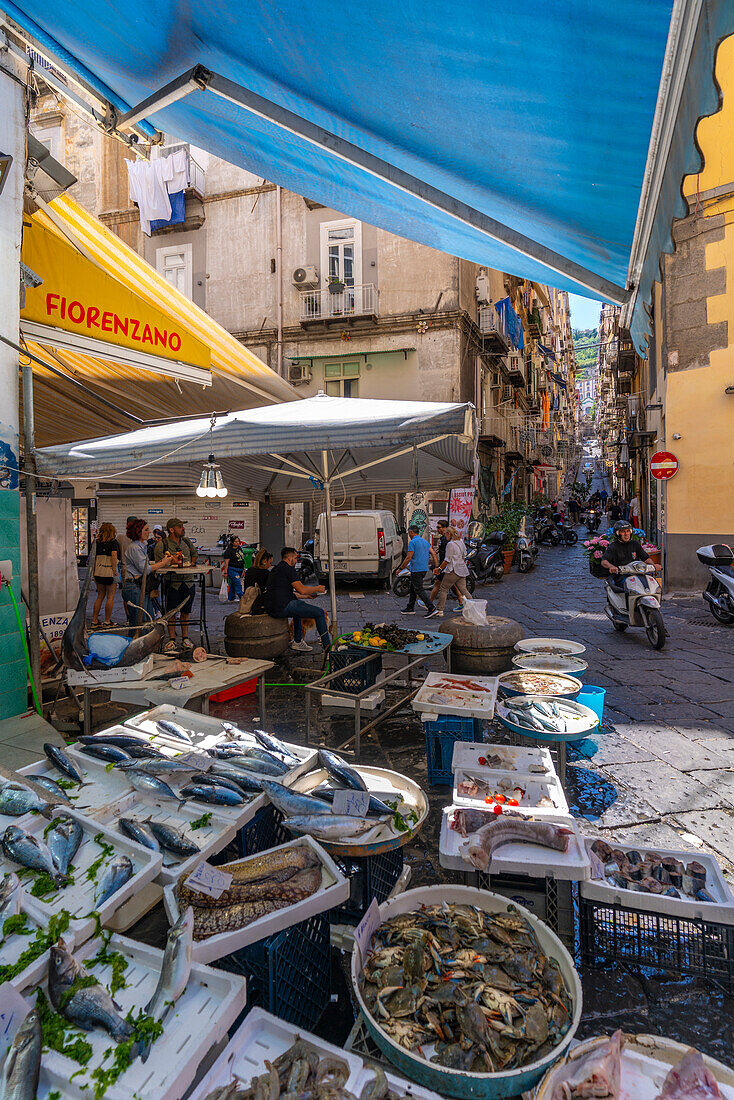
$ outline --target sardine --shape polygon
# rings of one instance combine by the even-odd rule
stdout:
[[[319,761],[329,774],[345,786],[357,790],[367,790],[366,784],[359,772],[348,764],[338,755],[327,749],[322,748],[318,750]]]
[[[144,823],[162,848],[178,856],[186,857],[194,855],[200,851],[199,846],[192,840],[171,825],[149,818]]]
[[[125,855],[119,855],[114,858],[107,867],[95,890],[95,906],[98,908],[118,891],[133,876],[133,865],[131,859]]]
[[[38,812],[50,819],[53,815],[54,809],[28,788],[19,784],[7,783],[0,792],[0,814],[15,817],[19,817],[34,811]]]
[[[57,886],[63,886],[67,881],[64,875],[58,872],[51,853],[48,847],[34,835],[28,834],[19,826],[11,825],[5,831],[2,838],[2,847],[5,854],[8,858],[24,867],[49,874]]]
[[[75,763],[61,749],[54,745],[46,742],[43,746],[44,752],[49,761],[65,776],[78,784],[83,784],[84,780],[83,775]]]
[[[55,864],[61,874],[66,875],[70,864],[74,858],[81,844],[83,836],[83,829],[78,822],[68,817],[62,817],[57,820],[47,835],[46,841]]]
[[[118,822],[121,832],[142,846],[154,852],[160,852],[160,844],[149,828],[149,822],[141,822],[135,819],[124,818],[120,818]]]
[[[46,776],[33,775],[28,777],[38,786],[46,790],[55,798],[64,803],[71,805],[71,800],[64,789],[54,780]]]
[[[0,1097],[4,1100],[35,1100],[39,1081],[43,1040],[40,1016],[37,1010],[33,1009],[22,1022],[5,1057],[0,1084]]]
[[[189,784],[181,788],[181,796],[185,799],[190,799],[214,805],[231,806],[242,805],[246,800],[244,793],[238,793],[228,788],[215,786],[210,784]]]
[[[277,782],[263,780],[262,788],[273,805],[286,816],[299,815],[331,815],[331,807],[321,799],[294,791]]]
[[[104,1028],[117,1043],[130,1039],[133,1032],[131,1025],[123,1018],[110,994],[99,984],[85,986],[76,990],[67,1000],[62,994],[69,991],[77,978],[85,978],[89,976],[85,968],[72,957],[61,937],[50,951],[48,987],[51,1004],[56,1011],[71,1023],[88,1032],[97,1027]]]
[[[177,795],[167,783],[154,775],[150,775],[137,768],[133,768],[123,773],[134,789],[160,799],[170,799],[182,803],[182,798]]]
[[[189,744],[193,744],[190,734],[182,727],[178,724],[165,719],[161,719],[156,722],[156,729],[160,734],[172,737],[178,740],[182,740]]]
[[[6,872],[0,883],[0,925],[9,917],[17,915],[20,911],[20,904],[21,894],[20,881],[17,875],[13,872]]]
[[[194,915],[192,908],[188,907],[169,932],[163,957],[158,983],[153,995],[145,1008],[145,1013],[158,1021],[164,1021],[175,1003],[185,990],[190,976],[192,961]],[[147,1059],[148,1049],[143,1054],[143,1062]]]
[[[318,839],[337,842],[345,838],[353,838],[363,835],[376,827],[380,823],[380,819],[367,819],[344,815],[335,815],[328,812],[328,816],[306,815],[297,815],[285,819],[284,824],[289,830],[297,834],[308,834]]]
[[[273,735],[265,731],[256,729],[253,734],[257,740],[264,748],[281,755],[292,766],[296,766],[303,762],[297,757],[288,746]]]
[[[112,761],[116,763],[126,761],[132,761],[130,754],[126,750],[114,745],[104,742],[96,744],[88,744],[80,746],[79,751],[91,757],[108,762]]]

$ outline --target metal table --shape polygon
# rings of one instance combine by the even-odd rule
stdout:
[[[200,599],[198,621],[195,621],[200,631],[200,644],[209,650],[210,644],[206,619],[206,583],[207,577],[216,567],[212,565],[195,565],[191,566],[163,568],[157,571],[159,576],[176,575],[183,579],[190,578],[198,582],[200,590]]]
[[[446,652],[447,662],[447,671],[451,671],[450,647],[454,636],[447,634],[426,632],[426,641],[413,643],[399,650],[386,651],[379,647],[359,647],[367,649],[367,655],[346,667],[327,674],[310,684],[303,686],[306,693],[306,744],[310,744],[311,720],[311,694],[322,696],[326,694],[343,699],[354,705],[354,734],[337,748],[341,751],[354,740],[355,760],[359,761],[362,736],[370,733],[383,721],[403,708],[419,692],[421,684],[413,688],[413,670],[425,661],[426,657]],[[406,662],[381,679],[379,687],[384,687],[403,674],[407,674],[406,690],[396,702],[380,712],[366,725],[362,727],[361,701],[376,690],[374,684],[357,693],[337,691],[329,687],[330,683],[347,672],[363,666],[377,655],[406,658]]]

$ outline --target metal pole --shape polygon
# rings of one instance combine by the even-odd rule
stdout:
[[[276,189],[276,305],[277,327],[277,355],[276,368],[279,376],[283,376],[283,281],[282,258],[282,188],[277,184]]]
[[[29,631],[29,651],[32,673],[40,701],[41,693],[40,623],[37,526],[36,519],[36,480],[34,476],[27,476],[25,481],[28,587],[28,604],[30,624]],[[25,470],[27,475],[34,475],[36,471],[35,457],[33,380],[32,363],[27,361],[22,368],[24,449]]]
[[[330,485],[328,477],[328,451],[322,450],[322,468],[324,480],[327,536],[327,555],[329,566],[330,592],[331,633],[334,638],[338,635],[338,625],[333,552],[332,519]]]

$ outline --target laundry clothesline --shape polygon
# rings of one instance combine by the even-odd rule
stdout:
[[[181,224],[184,220],[184,191],[189,185],[189,164],[186,149],[180,149],[169,155],[151,160],[126,160],[130,197],[139,207],[141,228],[148,236],[157,229],[169,224]]]

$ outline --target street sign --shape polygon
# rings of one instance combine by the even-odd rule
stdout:
[[[654,453],[650,461],[651,463],[651,474],[657,480],[668,480],[673,477],[678,470],[679,464],[676,456],[669,452],[663,451]]]

